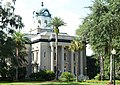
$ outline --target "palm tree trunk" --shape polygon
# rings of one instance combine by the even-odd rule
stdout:
[[[16,69],[16,80],[18,80],[18,60],[19,52],[18,54],[19,51],[17,46],[16,49],[16,58],[17,62]]]
[[[113,71],[112,66],[112,54],[110,57],[110,83],[114,83],[112,81],[112,69]]]
[[[18,66],[16,66],[16,81],[18,81]]]
[[[58,34],[56,32],[56,80],[58,80]]]
[[[78,82],[78,52],[75,53],[77,53],[76,60],[76,82]]]

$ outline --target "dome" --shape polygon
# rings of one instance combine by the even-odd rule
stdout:
[[[37,12],[36,13],[37,16],[42,16],[51,17],[51,15],[48,9],[47,8],[43,8]]]

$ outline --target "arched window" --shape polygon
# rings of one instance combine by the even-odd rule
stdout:
[[[42,25],[41,24],[41,20],[38,20],[38,26]]]
[[[47,20],[44,21],[45,25],[46,27],[47,25]]]

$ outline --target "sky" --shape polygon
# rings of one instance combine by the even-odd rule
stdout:
[[[61,18],[66,24],[67,22],[66,26],[62,26],[60,29],[60,33],[61,32],[67,33],[72,36],[75,35],[75,31],[82,22],[83,18],[87,16],[90,12],[88,8],[84,8],[89,6],[92,5],[92,0],[16,0],[15,9],[15,14],[19,14],[22,18],[23,20],[23,24],[24,22],[25,26],[22,31],[25,33],[28,33],[32,28],[33,22],[32,17],[33,19],[33,11],[36,11],[41,9],[41,2],[45,3],[44,4],[44,8],[47,8],[52,15],[52,18],[56,16]],[[88,53],[91,53],[91,51],[92,50],[88,49]],[[12,1],[10,0],[3,0],[6,1]]]
[[[33,13],[33,11],[36,11],[41,9],[41,2],[44,2],[44,8],[47,8],[52,15],[52,17],[56,17],[55,16],[59,17],[64,20],[65,23],[67,23],[66,26],[60,28],[61,33],[62,32],[63,32],[67,33],[66,32],[70,35],[75,35],[75,31],[82,22],[82,18],[84,18],[89,13],[89,9],[84,7],[90,6],[91,2],[92,4],[91,0],[16,0],[15,11],[15,13],[21,15],[23,19],[24,25],[25,23],[25,28],[23,30],[24,32],[28,32],[31,28],[33,23],[32,19]]]

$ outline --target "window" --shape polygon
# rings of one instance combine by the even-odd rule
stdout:
[[[44,69],[46,69],[46,66],[44,66]]]
[[[38,72],[38,64],[36,67],[36,72]]]
[[[36,52],[36,63],[38,59],[38,52]]]
[[[45,25],[46,27],[47,25],[47,20],[44,21]]]
[[[56,53],[54,53],[54,60],[56,60]]]
[[[66,72],[66,66],[64,66],[64,72]]]
[[[76,58],[75,60],[76,57],[74,52],[74,56],[73,57],[75,62]]]
[[[34,52],[32,52],[32,59],[34,62]]]
[[[76,74],[76,67],[74,65],[74,74]]]
[[[46,52],[44,52],[44,57],[46,57]]]
[[[64,53],[64,59],[66,62],[67,58],[66,53]]]
[[[64,58],[65,62],[67,59],[65,55]]]
[[[32,66],[32,73],[34,73],[34,66]]]
[[[38,22],[41,26],[41,20],[38,20]]]

